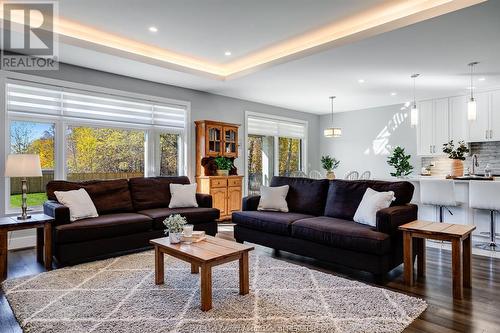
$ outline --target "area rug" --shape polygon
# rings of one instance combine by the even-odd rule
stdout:
[[[154,253],[149,251],[55,270],[33,276],[8,280],[3,283],[2,287],[18,321],[25,332],[138,332],[142,333],[193,332],[258,332],[263,333],[296,332],[401,332],[427,308],[426,302],[420,299],[320,272],[262,255],[250,254],[250,295],[239,296],[238,262],[234,262],[216,267],[213,271],[213,309],[207,312],[200,311],[199,275],[191,274],[188,264],[168,256],[165,259],[165,284],[160,286],[154,285]]]

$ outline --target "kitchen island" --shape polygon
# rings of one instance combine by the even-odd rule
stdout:
[[[480,232],[489,232],[490,228],[490,212],[485,210],[478,210],[474,209],[469,206],[469,183],[478,180],[448,180],[455,182],[456,200],[460,206],[448,208],[453,214],[452,216],[445,208],[444,213],[444,222],[449,223],[472,225],[476,226],[476,229],[473,233],[473,241],[480,242],[487,242],[489,238],[487,235],[481,235]],[[392,177],[378,179],[388,181],[399,181],[403,180],[411,182],[415,187],[412,203],[418,205],[418,217],[420,220],[439,221],[439,209],[435,206],[421,204],[420,199],[420,183],[421,179],[443,179],[443,177],[423,176],[410,176],[409,178],[403,179]],[[495,177],[494,181],[500,182],[500,177]],[[499,222],[497,222],[497,230],[500,230]],[[499,217],[496,221],[500,221]]]

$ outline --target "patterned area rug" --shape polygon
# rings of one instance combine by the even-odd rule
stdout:
[[[250,294],[243,296],[238,295],[238,263],[234,262],[216,267],[213,271],[213,309],[203,313],[199,308],[199,275],[192,275],[188,264],[166,255],[165,285],[159,286],[154,285],[154,255],[152,251],[140,253],[56,270],[34,276],[8,280],[3,283],[2,287],[17,319],[25,332],[191,332],[263,332],[267,333],[286,332],[400,332],[422,313],[428,306],[423,300],[316,271],[265,256],[250,254]]]

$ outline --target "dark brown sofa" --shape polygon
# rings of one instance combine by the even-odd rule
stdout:
[[[49,200],[44,204],[44,213],[55,218],[53,229],[53,253],[56,263],[62,266],[112,256],[119,254],[143,249],[149,247],[149,240],[164,236],[164,229],[163,220],[171,214],[180,214],[186,217],[189,223],[194,224],[194,230],[202,230],[211,235],[215,235],[217,231],[217,220],[219,216],[219,210],[212,207],[212,199],[210,195],[196,193],[198,208],[184,208],[168,209],[171,196],[169,187],[170,183],[183,184],[189,184],[189,179],[185,177],[156,177],[154,178],[139,178],[82,182],[52,181],[47,184],[47,195]],[[80,220],[70,223],[69,216],[69,209],[57,202],[54,191],[67,191],[84,188],[89,194],[98,212],[99,217]]]
[[[289,213],[262,211],[257,211],[260,196],[247,197],[243,199],[243,211],[233,213],[232,219],[235,224],[234,234],[238,242],[246,241],[322,260],[373,273],[381,280],[386,273],[402,263],[403,257],[403,248],[402,233],[397,229],[399,225],[415,220],[417,216],[417,206],[409,203],[413,195],[414,188],[412,184],[404,181],[396,182],[371,181],[317,180],[301,178],[274,177],[271,182],[271,186],[290,185],[287,199]],[[394,191],[396,198],[391,207],[378,211],[376,218],[376,227],[360,224],[353,221],[354,214],[368,186],[377,191]]]

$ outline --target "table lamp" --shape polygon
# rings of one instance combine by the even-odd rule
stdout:
[[[21,178],[22,186],[22,215],[17,217],[18,220],[26,220],[31,218],[31,216],[27,215],[27,177],[41,177],[42,173],[39,155],[31,154],[9,154],[6,163],[5,173],[5,177],[9,177],[13,178],[16,177]]]

